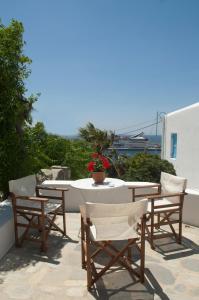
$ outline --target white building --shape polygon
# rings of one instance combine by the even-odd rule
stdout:
[[[185,223],[192,224],[199,226],[199,155],[199,102],[194,104],[170,113],[165,116],[163,127],[163,134],[162,157],[164,159],[166,159],[173,164],[176,171],[177,175],[187,178],[188,182],[188,187],[187,191],[189,195],[187,197],[184,208],[184,219]]]
[[[165,116],[165,120],[163,138],[162,157],[173,163],[175,169],[178,176],[186,177],[188,180],[188,187],[192,189],[199,189],[199,102],[192,105],[170,113]]]

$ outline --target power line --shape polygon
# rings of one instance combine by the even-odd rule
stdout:
[[[157,122],[156,122],[154,123],[144,127],[138,128],[134,130],[127,132],[121,134],[126,135],[127,135],[127,134],[142,130],[148,128],[157,124]],[[158,122],[159,124],[160,122],[161,121]]]
[[[139,123],[126,127],[114,130],[115,131],[119,131],[134,127],[144,124],[154,121],[154,118],[153,120],[149,120],[141,123]]]

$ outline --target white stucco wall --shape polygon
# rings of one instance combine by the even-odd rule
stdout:
[[[193,189],[199,190],[199,103],[189,106],[174,112],[170,113],[165,116],[165,133],[163,139],[163,148],[162,157],[173,163],[176,171],[177,175],[187,178],[188,182],[188,188]],[[171,148],[171,133],[177,133],[177,155],[175,160],[170,157]]]
[[[7,200],[0,203],[0,260],[11,247],[14,243],[14,224],[13,217],[12,206],[10,201]]]
[[[14,235],[14,223],[13,218],[12,205],[10,200],[6,200],[0,203],[0,260],[12,246],[14,243],[15,238]],[[85,200],[80,191],[70,186],[72,181],[59,181],[51,180],[44,183],[46,186],[57,187],[62,187],[70,189],[65,194],[65,204],[66,212],[75,212],[79,211],[79,206],[85,202]],[[119,189],[114,190],[110,193],[108,193],[110,199],[102,197],[102,199],[96,199],[93,201],[100,202],[118,203],[125,202],[132,202],[132,192],[127,188],[129,185],[125,186],[118,190]],[[45,195],[55,195],[55,192],[49,191],[45,191]],[[151,193],[151,188],[147,189],[143,189],[145,193]],[[23,232],[20,230],[19,234]]]
[[[188,195],[185,198],[183,210],[183,222],[192,225],[199,226],[199,158],[199,103],[197,103],[192,105],[165,115],[165,122],[164,126],[162,152],[162,158],[166,159],[172,163],[176,171],[177,175],[187,178],[187,187],[186,191]],[[171,152],[171,133],[177,133],[177,152],[176,159],[170,158]]]
[[[14,227],[13,214],[12,210],[11,201],[7,200],[0,203],[0,259],[2,258],[14,243]],[[66,212],[70,212],[79,211],[79,205],[85,202],[80,192],[76,189],[72,188],[70,184],[73,181],[46,181],[45,185],[55,187],[62,187],[70,189],[68,192],[65,192],[65,198]],[[198,216],[199,210],[199,191],[187,190],[188,195],[185,198],[183,213],[183,222],[195,226],[199,226],[199,220]],[[132,191],[127,188],[132,185],[128,182],[126,182],[126,187],[115,194],[114,192],[109,199],[109,203],[132,202]],[[146,189],[141,189],[137,192],[142,194],[155,193],[154,188],[150,188]],[[98,199],[98,202],[104,202],[104,198],[102,199]],[[47,193],[52,195],[52,190]],[[135,200],[139,201],[139,197]]]

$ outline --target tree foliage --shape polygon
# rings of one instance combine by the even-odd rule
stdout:
[[[79,129],[79,133],[81,138],[82,138],[89,143],[90,143],[93,148],[95,152],[97,152],[101,154],[107,149],[111,146],[114,140],[114,133],[111,131],[102,130],[97,128],[91,123],[89,122],[86,126]]]
[[[87,165],[90,159],[91,155],[93,151],[89,144],[87,142],[79,140],[69,141],[68,139],[66,148],[65,159],[63,165],[70,167],[71,171],[71,175],[72,179],[77,179],[87,177],[89,176],[89,173],[87,169]]]
[[[156,182],[160,182],[160,177],[161,171],[169,173],[175,175],[175,170],[172,164],[166,160],[162,160],[158,155],[147,154],[143,153],[140,153],[130,158],[126,161],[126,171],[124,175],[123,174],[123,179],[127,181],[143,181]]]
[[[88,176],[88,172],[86,166],[90,158],[91,153],[92,149],[88,143],[84,141],[80,140],[69,140],[65,138],[58,135],[47,133],[44,126],[42,122],[38,122],[34,127],[27,127],[25,132],[26,134],[26,144],[29,145],[29,162],[30,164],[28,168],[30,173],[37,173],[40,169],[44,168],[48,168],[54,165],[59,165],[66,166],[70,167],[71,171],[71,175],[72,179],[76,179],[86,177]]]
[[[23,38],[23,26],[20,22],[13,20],[9,26],[4,26],[0,21],[0,190],[6,191],[8,187],[8,180],[24,175],[28,172],[26,164],[28,160],[27,151],[24,139],[24,129],[26,125],[31,123],[31,112],[33,104],[37,97],[31,95],[28,99],[25,95],[26,93],[26,89],[24,81],[28,76],[30,74],[29,65],[31,61],[23,52],[24,43]]]

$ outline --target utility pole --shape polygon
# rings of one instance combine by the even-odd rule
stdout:
[[[159,117],[159,113],[157,111],[156,116],[156,137],[158,133],[158,125]]]

